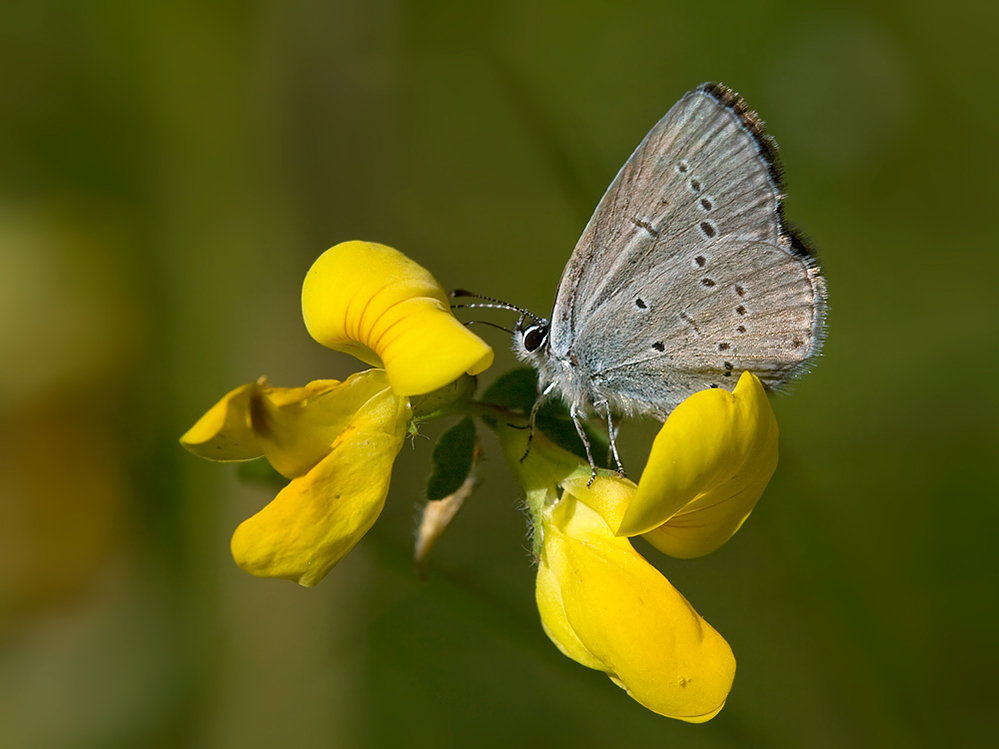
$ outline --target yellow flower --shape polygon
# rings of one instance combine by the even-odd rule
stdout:
[[[535,594],[545,631],[563,653],[586,666],[604,671],[637,702],[656,713],[692,722],[704,722],[722,709],[734,679],[735,659],[726,641],[706,622],[660,572],[635,551],[628,539],[615,537],[599,515],[566,489],[559,500],[543,510],[540,525],[543,537]]]
[[[635,496],[615,529],[617,534],[629,536],[640,534],[666,554],[679,558],[691,558],[705,555],[723,545],[739,528],[752,511],[776,469],[778,454],[778,426],[762,384],[753,374],[744,372],[732,393],[719,389],[704,390],[691,396],[674,410],[656,438]]]
[[[261,381],[232,390],[180,439],[183,445],[198,456],[216,460],[249,460],[264,455],[279,472],[292,480],[269,505],[237,527],[231,543],[234,558],[241,568],[257,576],[292,579],[307,587],[318,583],[363,536],[381,513],[388,490],[392,464],[403,443],[411,413],[409,401],[393,391],[383,370],[374,369],[354,375],[341,383],[334,380],[319,381],[298,389],[274,388]]]
[[[194,454],[220,462],[266,458],[289,482],[271,503],[236,528],[231,549],[239,566],[257,576],[292,579],[307,587],[318,583],[364,535],[380,514],[388,492],[392,465],[408,433],[424,420],[458,412],[480,416],[497,431],[507,459],[525,490],[533,518],[538,566],[536,598],[544,630],[562,652],[585,666],[603,671],[637,701],[656,713],[691,722],[708,721],[722,709],[733,683],[736,661],[726,641],[705,621],[663,575],[634,549],[629,537],[641,534],[666,554],[695,558],[716,549],[735,533],[751,512],[776,467],[778,428],[761,383],[745,372],[732,393],[717,388],[694,394],[675,409],[660,431],[639,484],[601,469],[593,479],[589,465],[536,432],[528,453],[529,430],[511,427],[503,406],[471,402],[475,375],[492,364],[493,351],[451,316],[447,295],[427,271],[393,249],[373,243],[347,242],[325,252],[308,272],[301,297],[307,330],[323,345],[352,354],[376,367],[339,381],[319,380],[299,388],[273,388],[263,379],[231,391],[183,436],[180,442]]]
[[[269,505],[238,527],[230,544],[238,566],[257,576],[287,578],[309,587],[319,582],[362,537],[381,513],[388,492],[392,465],[405,439],[414,412],[409,397],[439,391],[425,400],[435,408],[468,394],[464,387],[444,388],[466,372],[479,372],[492,362],[492,350],[453,318],[443,290],[427,271],[390,247],[353,241],[328,250],[311,268],[303,288],[303,311],[308,329],[323,344],[358,355],[365,362],[386,366],[353,375],[343,382],[320,380],[301,388],[273,388],[263,380],[232,390],[180,439],[192,453],[211,460],[234,461],[264,457],[290,482]]]
[[[498,431],[508,460],[526,491],[534,519],[539,564],[536,595],[544,629],[563,653],[586,666],[604,671],[642,705],[660,714],[692,722],[708,721],[723,707],[734,677],[735,660],[727,643],[632,545],[626,537],[640,533],[669,554],[687,557],[708,553],[731,537],[751,511],[776,466],[777,425],[759,380],[746,372],[732,394],[718,388],[696,393],[675,409],[659,434],[639,485],[601,470],[591,484],[589,466],[536,433],[525,460],[526,431],[499,424]]]
[[[394,390],[401,395],[419,395],[429,393],[455,380],[463,373],[474,375],[486,370],[493,361],[493,350],[452,316],[447,295],[430,273],[398,251],[375,243],[353,241],[340,244],[328,250],[314,263],[305,280],[302,297],[304,318],[309,333],[324,346],[351,354],[373,366],[384,367]]]

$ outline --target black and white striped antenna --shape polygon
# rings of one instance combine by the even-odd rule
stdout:
[[[463,298],[469,298],[483,300],[482,302],[477,302],[451,305],[451,309],[463,309],[482,308],[501,309],[519,312],[522,316],[527,316],[541,323],[541,318],[524,308],[490,297],[478,294],[462,289],[454,289],[449,295],[452,299]],[[511,330],[492,322],[481,320],[473,320],[465,323],[466,325],[477,324],[487,324],[513,334]]]

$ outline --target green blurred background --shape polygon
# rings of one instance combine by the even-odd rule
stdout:
[[[978,746],[994,742],[999,650],[995,364],[997,327],[995,30],[999,16],[978,3],[837,3],[367,2],[50,2],[3,3],[0,32],[0,736],[9,747],[227,747],[676,746],[707,747]],[[227,551],[231,530],[270,499],[272,490],[238,482],[235,468],[199,462],[176,440],[223,392],[265,374],[278,386],[347,375],[360,365],[313,343],[301,322],[298,294],[308,266],[327,246],[355,237],[392,244],[432,270],[446,287],[464,286],[547,313],[563,265],[599,196],[648,129],[685,91],[707,80],[721,80],[743,94],[780,143],[789,184],[787,215],[816,241],[828,279],[831,305],[827,348],[815,371],[774,404],[782,427],[782,464],[752,519],[728,545],[702,561],[659,560],[672,581],[732,644],[740,667],[727,707],[709,725],[691,726],[649,714],[603,676],[568,661],[547,640],[536,618],[532,568],[519,492],[489,439],[481,489],[434,552],[427,584],[413,574],[410,546],[433,443],[421,437],[398,458],[387,509],[373,531],[317,589],[252,578],[236,568]],[[625,427],[626,465],[640,466],[651,430]],[[486,383],[513,363],[502,332],[481,329],[500,353]]]

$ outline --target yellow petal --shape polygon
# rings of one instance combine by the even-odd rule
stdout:
[[[650,535],[649,540],[669,554],[682,557],[700,556],[714,550],[730,538],[752,510],[776,467],[778,430],[775,418],[762,385],[754,375],[745,372],[732,393],[719,389],[702,391],[689,397],[674,410],[658,435],[634,497],[617,531],[618,535],[635,535],[653,530],[674,518],[669,530],[663,529]]]
[[[546,631],[564,653],[587,666],[604,671],[642,705],[660,714],[691,722],[701,722],[712,718],[724,705],[734,677],[735,661],[728,644],[691,606],[682,595],[623,538],[616,538],[598,514],[566,492],[556,507],[548,510],[543,524],[544,544],[539,566],[537,600]]]
[[[304,474],[329,453],[333,442],[344,430],[359,409],[375,395],[390,387],[384,370],[372,369],[351,376],[341,383],[335,380],[320,380],[299,388],[265,388],[252,402],[252,426],[265,456],[275,469],[288,478],[295,478]]]
[[[692,558],[702,556],[716,550],[735,534],[751,513],[774,473],[777,462],[777,422],[772,420],[772,430],[761,439],[761,454],[747,462],[729,481],[699,495],[665,523],[643,535],[646,539],[662,552],[677,558]]]
[[[590,652],[569,623],[562,594],[562,577],[565,573],[564,548],[566,541],[557,531],[547,531],[542,524],[542,531],[545,537],[540,556],[536,581],[536,599],[544,631],[564,655],[591,669],[606,671],[605,664]]]
[[[305,586],[315,585],[331,570],[368,530],[380,514],[388,491],[392,464],[405,439],[407,423],[411,414],[408,400],[387,389],[371,397],[357,412],[334,442],[328,455],[305,475],[290,482],[269,505],[239,526],[232,539],[232,554],[241,568],[259,577],[274,577],[294,580]]]
[[[589,466],[584,465],[583,470],[563,479],[562,486],[578,500],[599,514],[608,527],[613,528],[619,527],[636,491],[636,485],[631,481],[617,475],[608,475],[598,474],[592,481]]]
[[[244,385],[229,392],[196,422],[180,439],[181,445],[197,456],[214,461],[238,461],[255,459],[263,456],[263,451],[252,429],[250,410],[251,400],[259,395],[262,388],[260,382]]]
[[[305,324],[311,335],[324,346],[351,354],[370,364],[384,367],[395,391],[403,395],[418,395],[428,393],[450,383],[466,372],[473,375],[485,370],[493,361],[492,349],[453,317],[447,295],[427,270],[392,248],[369,242],[353,241],[340,244],[327,251],[314,263],[304,282],[302,299]]]

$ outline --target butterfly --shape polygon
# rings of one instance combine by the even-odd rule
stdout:
[[[611,183],[577,243],[562,274],[550,318],[541,318],[523,310],[512,336],[515,354],[538,370],[540,400],[558,396],[566,402],[595,474],[595,466],[582,420],[595,411],[607,420],[611,449],[619,470],[623,473],[615,442],[614,416],[649,416],[662,420],[687,396],[710,387],[732,388],[743,370],[751,371],[769,388],[777,388],[803,372],[819,353],[824,337],[827,293],[824,279],[805,238],[784,223],[782,178],[775,141],[765,132],[762,121],[735,92],[718,83],[707,83],[684,95],[650,131]]]

